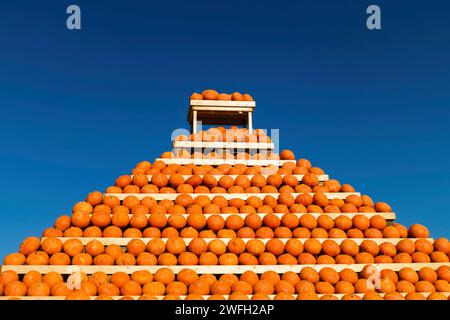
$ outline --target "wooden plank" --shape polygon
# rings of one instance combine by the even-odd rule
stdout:
[[[61,300],[65,300],[66,296],[16,296],[10,297],[4,296],[0,296],[0,300],[8,300],[12,298],[19,298],[22,300],[55,300],[53,301]],[[337,298],[341,299],[346,294],[331,294]],[[112,296],[112,300],[119,300],[125,296]],[[427,298],[432,292],[420,292]],[[154,296],[156,300],[163,300],[165,296]],[[358,296],[362,298],[364,295],[364,293],[356,293],[352,295]],[[444,296],[448,297],[450,296],[450,292],[441,292]],[[209,295],[202,295],[202,299],[206,300],[211,296]],[[185,300],[187,296],[185,295],[180,295],[180,300]],[[137,300],[141,296],[126,296]],[[274,299],[276,295],[272,294],[267,296],[271,299]],[[224,299],[229,299],[229,295],[223,295]],[[91,296],[91,300],[95,300],[98,296]],[[319,299],[326,294],[318,294]],[[252,299],[253,295],[247,295],[248,299]],[[399,293],[403,296],[407,296],[407,293]],[[385,293],[378,293],[384,298]],[[292,294],[293,297],[296,298],[298,294]]]
[[[192,141],[173,141],[173,148],[197,148],[201,149],[205,148],[216,149],[242,149],[246,150],[251,149],[266,150],[270,150],[274,149],[274,143],[258,143],[236,142],[214,142]]]
[[[247,118],[249,112],[253,111],[253,107],[231,106],[191,106],[191,110],[193,110],[193,112],[197,111],[201,118],[209,118],[213,121],[218,117],[223,117],[232,118],[233,116],[238,119],[241,118]]]
[[[373,213],[359,212],[357,213],[291,213],[299,218],[304,215],[307,214],[311,215],[317,219],[320,216],[328,216],[335,220],[338,217],[343,215],[347,217],[352,218],[357,215],[361,215],[366,217],[370,219],[374,216],[380,216],[384,218],[389,221],[395,220],[397,215],[393,212],[386,212],[388,213],[379,212]],[[217,215],[220,215],[223,219],[227,219],[230,216],[241,216],[239,217],[244,218],[249,214],[245,213],[221,213]],[[277,217],[281,219],[286,213],[272,213]],[[270,213],[255,213],[263,219],[263,218]],[[218,214],[216,214],[203,214],[207,220],[210,216]],[[181,214],[184,218],[188,218],[189,214]],[[166,217],[169,218],[172,214],[166,214]],[[130,219],[133,215],[129,214]],[[148,217],[151,215],[147,214],[145,215]]]
[[[78,239],[85,245],[91,241],[96,240],[106,245],[115,244],[121,246],[126,246],[131,240],[138,239],[142,240],[146,244],[153,238],[102,238],[80,237],[58,237],[64,243],[70,239]],[[326,240],[331,240],[335,242],[340,245],[344,240],[351,240],[359,245],[366,240],[370,240],[374,242],[379,245],[383,243],[390,243],[395,245],[399,242],[405,238],[313,238],[322,243]],[[207,243],[218,239],[222,241],[226,244],[234,238],[201,238]],[[240,238],[246,243],[251,240],[257,239],[262,241],[265,245],[271,238]],[[186,245],[190,245],[188,244],[195,238],[183,238]],[[303,243],[310,238],[293,238],[291,239],[296,239]],[[285,243],[291,238],[275,238]],[[165,243],[170,239],[168,238],[159,238]],[[414,242],[418,240],[418,238],[407,238]],[[431,242],[434,240],[431,238],[427,238],[425,239]],[[42,237],[42,241],[46,239],[46,237]]]
[[[215,166],[223,164],[229,164],[231,165],[242,164],[250,166],[269,166],[267,165],[281,166],[285,163],[295,163],[295,160],[252,160],[230,159],[202,159],[180,158],[158,158],[155,160],[164,162],[166,164],[175,164],[184,165],[188,164],[203,165],[210,165]]]
[[[255,107],[257,102],[253,101],[235,101],[213,100],[190,100],[190,106],[211,107],[228,107],[226,108],[233,107]]]
[[[246,200],[251,196],[255,196],[263,200],[265,196],[272,196],[278,199],[279,193],[219,193],[207,193],[209,194],[201,193],[192,193],[188,195],[190,195],[194,198],[198,196],[206,196],[211,199],[217,196],[222,196],[228,200],[236,198]],[[110,196],[108,195],[116,196],[119,200],[123,200],[128,196],[135,196],[140,199],[147,197],[151,197],[157,200],[175,200],[181,193],[139,193],[135,194],[129,193],[106,193],[105,196]],[[356,195],[360,196],[360,192],[352,192],[348,193],[341,192],[337,193],[324,193],[330,199],[344,199],[351,195]],[[292,193],[295,199],[300,193]],[[309,193],[313,196],[315,193]]]
[[[216,118],[217,114],[221,117],[221,115],[230,117],[234,113],[236,116],[236,118],[247,117],[247,114],[255,108],[251,106],[227,106],[221,105],[220,101],[217,105],[192,105],[189,110],[189,112],[193,112],[197,111],[203,117],[211,117],[212,119]]]
[[[41,301],[48,300],[55,301],[64,300],[67,298],[64,296],[0,296],[0,301],[14,300],[21,299],[19,300],[30,301]],[[115,297],[112,299],[116,300],[120,299],[119,297]],[[91,297],[91,300],[93,300],[97,297]]]
[[[324,182],[328,180],[329,180],[329,176],[327,175],[318,175],[319,182]],[[239,175],[212,175],[218,180],[224,176],[228,176],[234,179],[237,179],[235,178]],[[298,179],[298,181],[301,181],[304,175],[292,175]],[[191,175],[182,175],[184,179],[188,179],[189,177],[193,176],[193,174]],[[151,181],[152,175],[146,175],[150,182]],[[251,178],[255,175],[244,175],[250,179],[253,179]],[[261,175],[266,178],[270,175],[264,174]],[[203,175],[197,175],[202,178],[205,176]],[[166,175],[168,179],[170,176],[170,175]],[[132,179],[134,175],[131,175]],[[281,175],[283,177],[287,175]]]
[[[152,266],[102,266],[98,265],[80,266],[34,265],[3,265],[1,271],[6,271],[11,270],[21,274],[25,274],[30,271],[34,270],[44,274],[55,271],[61,274],[71,274],[75,272],[83,272],[87,274],[92,274],[98,271],[102,271],[108,274],[113,274],[117,272],[124,272],[130,274],[136,271],[142,270],[146,270],[153,273],[162,268],[170,268],[176,274],[185,269],[191,269],[195,271],[199,274],[241,274],[247,271],[253,271],[259,275],[267,271],[275,271],[281,274],[290,271],[298,273],[305,267],[310,267],[318,271],[323,268],[328,267],[338,271],[348,268],[360,273],[367,264],[325,264],[319,265],[315,265],[203,265],[185,266],[181,265],[169,266],[160,265]],[[409,267],[416,271],[424,267],[430,267],[435,270],[441,266],[450,266],[450,262],[443,263],[400,263],[370,264],[379,270],[387,269],[397,271],[405,267]]]
[[[197,112],[196,110],[192,112],[191,113],[191,109],[189,112],[189,116],[188,116],[190,120],[192,117],[193,133],[196,134],[198,133],[197,124],[198,124],[197,117]]]

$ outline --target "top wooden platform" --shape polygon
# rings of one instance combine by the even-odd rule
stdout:
[[[252,114],[256,105],[255,101],[234,101],[212,100],[190,100],[188,115],[187,119],[192,128],[192,133],[198,133],[197,124],[198,123],[205,125],[230,125],[247,126],[251,134],[252,132]]]
[[[188,114],[188,121],[192,123],[195,110],[197,113],[197,119],[202,121],[203,124],[236,124],[236,121],[241,120],[244,125],[247,120],[247,113],[253,111],[256,106],[255,101],[233,101],[211,100],[190,100],[190,104]]]
[[[204,108],[202,109],[210,108],[214,109],[221,108],[233,109],[236,108],[243,111],[248,110],[253,110],[256,106],[256,102],[254,101],[235,101],[215,100],[190,100],[190,108]]]

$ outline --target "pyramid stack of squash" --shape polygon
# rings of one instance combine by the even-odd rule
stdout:
[[[407,227],[395,221],[396,215],[388,204],[358,192],[349,184],[330,178],[325,171],[303,158],[297,159],[292,151],[284,150],[277,154],[266,145],[272,141],[263,130],[217,127],[189,136],[178,136],[176,142],[234,142],[265,145],[261,149],[229,150],[229,145],[207,153],[187,147],[166,152],[153,162],[141,161],[129,172],[118,177],[113,185],[106,188],[105,192],[94,191],[73,206],[71,213],[56,218],[54,225],[43,231],[41,237],[29,237],[22,242],[17,251],[4,257],[0,277],[0,299],[89,299],[94,300],[117,299],[296,299],[300,300],[419,299],[450,299],[450,243],[446,238],[431,239],[427,227],[417,224]]]

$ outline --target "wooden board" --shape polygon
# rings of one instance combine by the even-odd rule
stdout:
[[[255,196],[263,200],[265,196],[272,196],[276,198],[281,194],[279,193],[219,193],[211,193],[207,194],[201,193],[192,193],[188,195],[190,195],[194,198],[198,196],[206,196],[211,199],[217,196],[221,196],[228,200],[236,198],[246,200],[251,196]],[[151,197],[157,200],[175,200],[181,193],[138,193],[134,194],[130,193],[106,193],[105,196],[110,196],[108,195],[116,196],[119,200],[123,200],[128,196],[135,196],[139,199],[146,197]],[[360,196],[360,192],[352,192],[348,193],[341,192],[337,193],[324,193],[330,199],[344,199],[351,195],[356,195]],[[295,199],[300,193],[291,193]],[[309,193],[313,196],[315,193]]]
[[[142,240],[146,244],[153,238],[102,238],[80,237],[58,237],[64,243],[70,239],[77,239],[81,241],[85,245],[91,241],[96,240],[100,242],[105,245],[115,244],[121,246],[126,246],[131,240],[138,239]],[[395,245],[399,242],[405,238],[313,238],[321,243],[322,243],[326,240],[331,240],[335,242],[340,245],[344,240],[351,240],[359,245],[366,240],[370,240],[374,242],[379,245],[383,243],[390,243]],[[208,243],[214,240],[221,240],[226,244],[234,238],[201,238],[207,243]],[[310,238],[275,238],[285,243],[291,239],[296,239],[303,243]],[[272,238],[240,238],[246,243],[253,239],[261,240],[265,244]],[[182,238],[187,246],[195,238]],[[159,238],[165,243],[170,239],[168,238]],[[417,238],[407,238],[414,242],[418,240]],[[434,240],[431,238],[427,238],[425,239],[431,242]],[[45,237],[42,237],[42,241],[46,239]]]
[[[226,149],[241,150],[239,149],[248,150],[252,149],[261,150],[274,150],[274,143],[262,143],[256,142],[252,143],[246,142],[214,142],[192,141],[173,141],[172,145],[174,149],[175,148],[192,148],[197,149],[195,148],[201,149],[205,148],[212,149]]]
[[[249,166],[269,166],[267,165],[281,166],[285,163],[295,163],[295,160],[251,160],[229,159],[202,159],[180,158],[158,158],[155,160],[164,162],[166,164],[175,164],[184,165],[188,164],[203,165],[210,165],[215,166],[223,164],[227,164],[231,165],[242,164]]]
[[[4,296],[0,296],[0,300],[8,300],[12,298],[19,298],[22,300],[65,300],[65,296],[22,296],[16,296],[10,297]],[[341,298],[346,294],[331,294],[339,299],[343,299]],[[112,296],[113,300],[119,300],[125,296]],[[427,298],[432,292],[420,292]],[[156,300],[163,300],[165,296],[154,296]],[[354,295],[362,298],[364,295],[364,293],[355,293]],[[444,296],[448,297],[450,296],[450,292],[441,292]],[[206,300],[211,296],[209,295],[202,295],[202,299]],[[132,298],[136,300],[140,298],[140,296],[126,296]],[[180,295],[181,300],[185,300],[187,295]],[[271,299],[275,299],[275,295],[273,294],[267,296]],[[95,300],[98,296],[91,296],[91,300]],[[326,294],[318,294],[319,299]],[[223,295],[224,299],[228,299],[229,295]],[[407,293],[399,293],[403,296],[407,296]],[[250,300],[254,295],[247,295]],[[383,297],[386,293],[378,293]],[[296,298],[298,294],[292,294],[293,297]]]
[[[235,101],[213,100],[190,100],[190,106],[212,107],[218,107],[216,106],[223,107],[255,107],[257,102],[253,101]]]
[[[381,212],[371,213],[359,212],[357,213],[289,213],[294,215],[299,218],[306,214],[311,215],[317,219],[320,216],[328,216],[335,220],[338,217],[343,215],[347,217],[352,218],[357,215],[364,216],[370,219],[374,216],[380,216],[384,218],[389,221],[395,220],[397,215],[393,212],[389,212],[385,213]],[[244,213],[221,213],[219,214],[204,214],[206,219],[213,215],[220,215],[223,219],[227,219],[230,216],[239,216],[242,218],[244,218],[250,214]],[[277,217],[281,219],[286,213],[272,213]],[[270,213],[256,213],[259,217],[263,218]],[[188,218],[189,214],[181,214],[184,218]],[[169,218],[172,214],[166,214],[166,217]],[[131,218],[133,214],[130,213],[129,216]],[[147,218],[151,214],[146,214]]]
[[[189,123],[193,124],[194,130],[192,131],[197,133],[196,124],[199,120],[205,125],[219,124],[222,125],[244,125],[248,122],[250,130],[251,128],[251,115],[256,105],[255,101],[232,101],[210,100],[191,100],[188,112],[187,119]]]
[[[11,270],[21,274],[25,274],[29,271],[33,270],[44,274],[55,271],[61,274],[71,274],[77,272],[83,272],[87,274],[92,274],[98,271],[102,271],[108,274],[113,274],[117,272],[124,272],[130,274],[139,270],[146,270],[153,273],[162,268],[170,268],[176,274],[182,270],[187,268],[195,271],[199,274],[241,274],[247,271],[253,271],[259,275],[267,271],[275,271],[281,274],[290,271],[298,273],[305,267],[310,267],[318,271],[326,267],[331,268],[339,272],[344,269],[348,268],[358,272],[362,271],[367,264],[327,264],[319,265],[314,265],[223,265],[204,265],[184,266],[180,265],[172,266],[165,266],[161,265],[153,266],[98,266],[94,265],[84,266],[68,266],[46,265],[3,265],[0,271],[6,271]],[[395,271],[398,271],[405,267],[409,267],[416,271],[424,267],[430,267],[435,270],[441,266],[450,266],[450,262],[444,263],[398,263],[372,264],[372,266],[379,270],[387,269]]]
[[[221,177],[226,176],[230,177],[233,179],[237,179],[235,178],[239,176],[237,175],[213,175],[213,177],[215,177],[218,181]],[[329,180],[329,176],[327,175],[318,175],[319,182],[324,182],[328,180]],[[292,175],[297,178],[298,181],[301,181],[304,175]],[[193,176],[193,174],[191,175],[182,175],[184,179],[188,179],[189,177]],[[146,175],[150,182],[153,175]],[[245,175],[247,178],[252,179],[252,177],[255,175]],[[270,175],[264,174],[266,175],[260,175],[266,178]],[[205,176],[203,175],[197,175],[202,178]],[[168,178],[171,176],[167,174],[166,177]],[[131,175],[132,179],[134,175]],[[281,175],[283,177],[287,175]]]
[[[384,218],[388,221],[392,221],[396,219],[396,214],[393,212],[384,213],[380,212],[372,213],[359,212],[357,213],[289,213],[294,215],[299,218],[306,214],[311,215],[316,219],[320,216],[328,216],[335,220],[338,217],[343,215],[347,217],[352,218],[357,215],[365,216],[370,219],[374,216],[380,216]],[[207,220],[211,216],[216,215],[220,215],[224,220],[231,216],[239,216],[244,219],[249,214],[245,213],[222,213],[218,214],[203,214]],[[277,217],[281,219],[286,213],[272,213]],[[270,213],[255,213],[263,219],[263,218]],[[188,218],[189,214],[181,214],[184,218]],[[166,214],[166,218],[170,218],[171,214]],[[133,214],[130,213],[129,216],[131,218]],[[147,218],[151,214],[146,214]]]

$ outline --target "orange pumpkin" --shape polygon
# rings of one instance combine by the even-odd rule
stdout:
[[[49,296],[50,294],[50,287],[46,284],[42,282],[36,282],[29,286],[27,293],[28,296]]]
[[[71,257],[72,257],[82,252],[84,248],[83,244],[82,243],[79,239],[69,239],[64,243],[63,247],[63,251]]]
[[[4,258],[3,263],[5,265],[21,265],[25,264],[26,260],[26,256],[21,253],[13,253],[8,255]]]
[[[39,238],[35,237],[31,237],[27,238],[21,243],[19,252],[27,256],[33,252],[37,251],[40,247],[41,246],[41,242]]]
[[[9,283],[4,287],[4,295],[7,296],[25,296],[27,293],[28,288],[27,287],[23,282],[17,281],[13,281]]]

